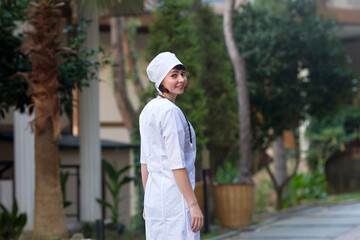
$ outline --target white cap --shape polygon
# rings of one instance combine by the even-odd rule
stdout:
[[[146,70],[150,81],[154,82],[157,90],[163,80],[170,71],[172,69],[177,65],[183,65],[179,60],[173,53],[169,52],[163,52],[159,54],[151,61]]]

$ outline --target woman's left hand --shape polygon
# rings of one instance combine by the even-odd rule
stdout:
[[[204,217],[199,206],[200,205],[195,205],[197,206],[190,207],[191,223],[191,228],[193,232],[197,232],[198,231],[203,227],[204,221]]]

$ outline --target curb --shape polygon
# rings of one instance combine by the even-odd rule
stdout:
[[[355,202],[346,202],[339,204],[326,204],[322,206],[310,205],[312,206],[306,206],[306,208],[301,210],[289,210],[294,212],[284,212],[272,217],[258,224],[255,224],[245,228],[233,229],[232,230],[228,232],[212,238],[206,239],[207,240],[223,240],[221,239],[232,237],[237,235],[243,232],[250,231],[254,231],[258,229],[263,228],[272,224],[277,221],[284,219],[302,215],[316,212],[324,210],[329,207],[339,205],[348,205],[356,203],[359,201]]]

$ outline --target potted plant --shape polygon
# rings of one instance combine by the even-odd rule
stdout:
[[[212,187],[213,194],[216,213],[218,217],[221,226],[226,227],[231,227],[235,228],[248,226],[251,224],[255,201],[254,196],[254,184],[238,184],[238,168],[234,162],[227,161],[216,171],[215,182]]]

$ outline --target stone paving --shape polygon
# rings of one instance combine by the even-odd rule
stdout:
[[[360,202],[347,205],[341,205],[325,207],[317,207],[276,218],[271,219],[265,222],[251,231],[234,231],[226,236],[219,237],[213,240],[223,239],[224,240],[295,240],[299,239],[314,240],[360,240]]]

